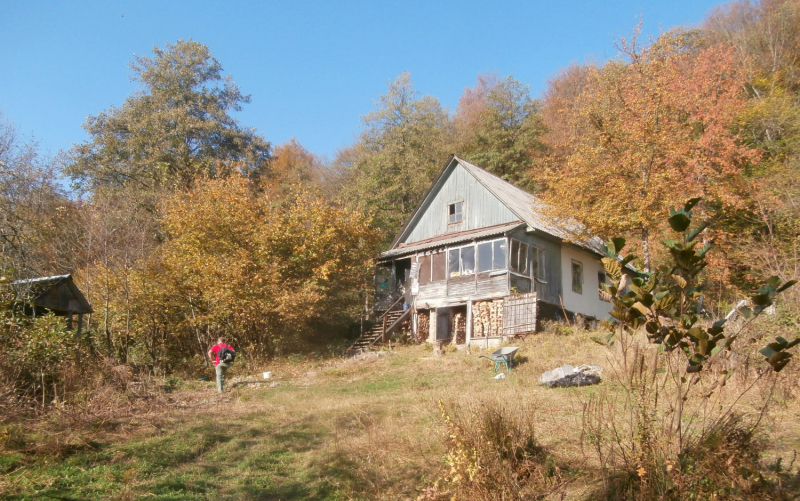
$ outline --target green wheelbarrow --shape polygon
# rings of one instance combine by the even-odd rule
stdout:
[[[493,352],[490,357],[482,355],[478,358],[485,358],[495,363],[494,370],[495,374],[499,370],[501,366],[505,366],[507,372],[509,372],[511,368],[514,356],[519,349],[519,347],[503,347]]]

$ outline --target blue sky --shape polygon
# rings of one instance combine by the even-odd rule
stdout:
[[[546,88],[547,81],[570,63],[601,61],[615,56],[614,40],[629,34],[641,18],[645,35],[654,35],[671,27],[698,24],[719,1],[706,0],[532,1],[405,1],[399,2],[355,1],[216,2],[204,1],[24,1],[0,0],[0,111],[27,136],[34,136],[51,153],[87,139],[81,127],[87,117],[122,102],[136,88],[127,65],[134,54],[150,54],[153,46],[190,38],[206,44],[246,95],[252,94],[252,103],[236,115],[243,125],[254,127],[275,145],[294,137],[313,152],[330,156],[355,139],[361,127],[360,117],[373,109],[376,98],[386,91],[388,81],[409,70],[417,90],[438,97],[444,106],[453,111],[464,88],[473,86],[479,73],[494,72],[503,77],[509,75],[529,85],[535,97]]]

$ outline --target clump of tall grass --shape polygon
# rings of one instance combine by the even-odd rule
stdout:
[[[444,422],[445,474],[434,487],[430,488],[417,499],[424,500],[446,499],[459,500],[509,500],[538,499],[565,489],[568,477],[549,452],[536,439],[533,423],[535,412],[521,405],[474,401],[463,403],[446,403],[439,401],[439,407]]]

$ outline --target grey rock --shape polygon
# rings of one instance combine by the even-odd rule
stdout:
[[[597,384],[601,381],[602,367],[596,366],[582,365],[576,368],[569,365],[565,365],[551,371],[546,372],[539,378],[539,382],[544,386],[551,388],[562,387],[575,387],[592,385]]]

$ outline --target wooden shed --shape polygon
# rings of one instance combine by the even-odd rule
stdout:
[[[32,315],[40,315],[51,312],[68,318],[68,325],[72,329],[73,317],[77,315],[77,328],[79,333],[82,329],[83,315],[93,313],[92,308],[74,282],[70,274],[18,280],[11,283],[18,302],[24,304],[26,313]]]

